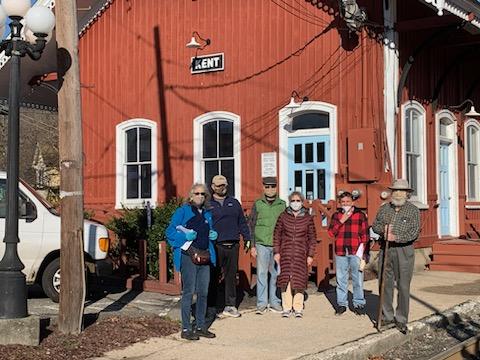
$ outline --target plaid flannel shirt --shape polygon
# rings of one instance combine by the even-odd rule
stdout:
[[[398,212],[396,213],[394,204],[388,203],[381,206],[372,225],[372,228],[374,232],[384,237],[385,225],[393,225],[392,232],[396,238],[395,242],[400,243],[407,243],[417,240],[420,232],[420,213],[417,207],[408,201],[404,205],[400,207]]]
[[[357,252],[358,248],[361,243],[366,244],[368,237],[368,224],[366,215],[360,210],[355,207],[353,212],[349,219],[343,224],[340,221],[344,213],[343,209],[340,209],[332,215],[332,218],[329,226],[328,233],[331,237],[335,238],[335,254],[341,256],[345,256],[346,254],[353,255]]]

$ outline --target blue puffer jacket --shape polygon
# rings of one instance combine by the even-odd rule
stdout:
[[[186,234],[183,232],[176,229],[178,225],[185,226],[187,223],[194,215],[190,204],[185,204],[178,208],[173,215],[170,223],[166,230],[166,234],[168,242],[173,248],[175,270],[180,271],[181,259],[181,247],[186,243]],[[209,241],[209,248],[210,258],[213,265],[216,263],[216,256],[212,239]],[[213,230],[212,223],[212,215],[210,210],[204,210],[204,215],[209,224],[211,230]]]

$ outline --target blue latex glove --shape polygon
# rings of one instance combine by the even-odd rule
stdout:
[[[187,241],[191,241],[195,240],[197,236],[197,232],[195,231],[190,231],[185,234],[186,238]]]
[[[218,233],[214,230],[210,230],[209,233],[209,239],[213,241],[217,239],[218,237]]]

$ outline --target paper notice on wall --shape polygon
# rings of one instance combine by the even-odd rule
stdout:
[[[267,153],[262,153],[261,155],[262,177],[276,177],[277,175],[277,167],[276,156],[276,152],[269,152]]]
[[[365,244],[361,243],[358,248],[356,254],[356,256],[360,258],[361,259],[363,258],[364,250],[364,245]]]

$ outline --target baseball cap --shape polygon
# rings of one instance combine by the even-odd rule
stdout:
[[[277,179],[274,177],[265,177],[262,179],[262,183],[265,185],[277,185]]]
[[[217,185],[215,186],[224,185],[228,185],[228,183],[226,177],[222,175],[215,175],[212,179],[212,184]]]

